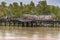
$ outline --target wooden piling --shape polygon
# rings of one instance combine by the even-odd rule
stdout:
[[[29,26],[28,22],[25,22],[25,27],[28,27]]]
[[[23,21],[22,23],[22,27],[25,27],[25,23]]]
[[[30,22],[31,26],[32,28],[33,26],[33,22]]]

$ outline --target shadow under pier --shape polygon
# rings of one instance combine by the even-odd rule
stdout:
[[[55,20],[10,20],[0,19],[0,26],[16,26],[21,27],[19,26],[26,27],[60,27],[60,21],[58,20],[53,21]]]

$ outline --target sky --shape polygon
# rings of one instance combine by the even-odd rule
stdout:
[[[23,4],[28,4],[32,1],[35,3],[36,6],[40,0],[4,0],[0,0],[0,5],[2,1],[5,1],[7,4],[8,5],[11,3],[16,2],[20,3],[18,2],[23,2]],[[48,5],[52,5],[59,6],[60,8],[60,0],[46,0]]]

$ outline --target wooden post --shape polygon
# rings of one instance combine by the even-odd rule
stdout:
[[[6,20],[4,23],[6,27]]]
[[[33,22],[31,22],[31,27],[33,27]]]
[[[55,22],[54,24],[54,29],[55,27]]]
[[[57,21],[57,26],[58,28],[59,24]]]
[[[42,25],[41,27],[43,27],[43,23],[44,22],[41,23]]]
[[[41,23],[43,22],[39,22],[39,26],[41,27]]]
[[[8,22],[8,26],[10,26],[10,22],[8,20],[7,24]]]
[[[13,26],[15,26],[15,22],[13,22]]]
[[[24,21],[23,23],[22,21],[22,27],[26,26],[25,25]]]
[[[2,26],[2,21],[0,21],[0,26]]]
[[[26,27],[29,27],[29,22],[26,22]]]
[[[19,28],[20,24],[18,21],[18,26]]]
[[[35,22],[37,28],[38,25],[37,24],[39,23]]]
[[[12,24],[11,20],[10,22],[9,20],[9,26],[13,25]]]

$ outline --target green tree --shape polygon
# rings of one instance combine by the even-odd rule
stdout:
[[[0,11],[1,15],[0,13],[0,16],[2,16],[6,15],[6,9],[7,7],[5,2],[1,2]]]
[[[14,2],[13,5],[13,15],[15,16],[19,15],[18,16],[20,15],[19,10],[20,12],[19,7],[19,6],[17,2]]]

